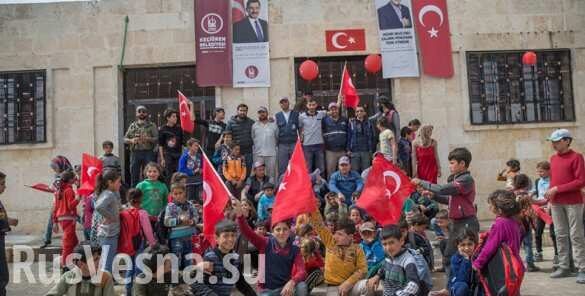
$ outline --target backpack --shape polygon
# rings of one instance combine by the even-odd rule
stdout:
[[[432,246],[428,243],[426,239],[425,238],[424,245],[421,245],[417,244],[415,234],[412,232],[408,232],[408,237],[410,248],[416,251],[423,257],[427,264],[429,270],[431,270],[434,266],[434,259]]]
[[[407,247],[407,251],[414,257],[417,270],[418,277],[424,285],[423,290],[430,291],[433,287],[432,279],[431,276],[431,272],[427,263],[424,257],[419,251],[408,248]]]
[[[500,245],[497,251],[483,269],[479,275],[480,280],[485,292],[485,296],[497,296],[501,295],[512,296],[516,296],[520,295],[520,289],[524,275],[524,267],[521,259],[513,255],[511,248],[506,243]]]
[[[118,244],[118,252],[127,254],[131,256],[135,255],[137,250],[139,250],[143,242],[144,237],[140,223],[139,214],[139,209],[133,208],[125,210],[120,213],[120,234]]]

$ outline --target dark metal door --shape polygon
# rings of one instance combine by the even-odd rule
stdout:
[[[168,108],[178,109],[177,90],[181,91],[185,96],[193,102],[197,118],[210,119],[215,108],[215,89],[212,87],[198,87],[195,82],[195,66],[182,66],[178,67],[127,69],[124,72],[124,132],[135,119],[135,110],[137,106],[143,105],[148,109],[150,120],[160,127],[166,123],[164,116],[164,111]],[[193,136],[201,140],[204,131],[198,125]],[[124,152],[125,167],[129,168],[129,152],[126,146]],[[129,179],[129,170],[126,169],[126,179]]]

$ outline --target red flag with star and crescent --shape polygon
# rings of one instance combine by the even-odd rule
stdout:
[[[203,207],[203,232],[206,239],[211,245],[215,245],[215,239],[214,228],[217,223],[224,219],[224,210],[231,195],[230,191],[227,188],[209,160],[205,153],[202,153],[203,159],[203,170],[202,174],[203,184],[203,198],[204,202]]]
[[[357,206],[363,209],[377,221],[381,225],[397,224],[400,219],[402,210],[405,200],[409,198],[410,194],[415,191],[415,187],[411,183],[409,178],[398,168],[380,154],[374,157],[372,166],[367,178],[364,189],[361,194],[357,202]]]
[[[81,171],[80,182],[80,187],[78,190],[78,194],[82,196],[87,196],[94,192],[97,176],[102,172],[103,166],[103,162],[98,158],[92,155],[83,152],[82,157]]]
[[[355,109],[359,105],[360,99],[359,94],[358,96],[357,90],[353,83],[351,76],[346,66],[344,66],[342,77],[342,81],[340,89],[340,95],[343,96],[343,102],[346,107]]]
[[[314,212],[317,208],[316,200],[314,194],[310,176],[308,172],[300,139],[297,139],[295,147],[283,178],[279,186],[275,201],[273,206],[273,210],[271,220],[272,225],[285,220],[290,219],[304,213],[309,213]]]
[[[449,24],[446,0],[420,0],[412,2],[414,19],[416,23],[416,28],[420,46],[423,71],[426,75],[437,77],[448,78],[453,76],[453,67]]]
[[[243,0],[231,0],[232,14],[232,23],[235,23],[245,18],[246,16],[245,8]]]
[[[191,117],[191,111],[188,104],[188,99],[179,91],[177,91],[178,95],[179,105],[179,112],[181,127],[184,132],[188,133],[192,133],[195,127],[193,119]]]

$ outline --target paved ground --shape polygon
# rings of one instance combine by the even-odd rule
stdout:
[[[545,261],[537,264],[542,270],[541,272],[527,273],[522,286],[522,296],[560,295],[571,296],[585,296],[585,285],[580,285],[575,282],[575,277],[553,280],[548,277],[552,269],[552,263],[553,251],[552,247],[546,247],[544,253]],[[43,264],[35,263],[31,266],[32,276],[36,277],[37,282],[28,280],[24,273],[20,272],[20,282],[16,284],[15,268],[15,264],[9,264],[10,275],[11,281],[8,287],[7,295],[45,295],[52,285],[49,283],[42,283],[38,282],[39,274],[46,274],[51,275],[53,265],[48,261],[41,270]],[[20,244],[21,245],[37,246],[41,243],[38,237],[23,235],[14,235],[12,234],[7,237],[7,246]],[[435,290],[439,290],[445,286],[446,273],[433,273],[433,279]],[[58,236],[53,239],[53,246],[57,247],[42,251],[41,253],[51,253],[58,252],[58,247],[60,244],[60,237]],[[335,294],[320,288],[315,295],[335,295]],[[123,286],[120,285],[115,287],[120,296],[124,294]],[[440,265],[440,255],[436,253],[437,265]],[[482,229],[488,227],[488,223],[482,223]],[[82,233],[78,233],[78,237],[82,237]],[[429,232],[431,238],[433,234]]]

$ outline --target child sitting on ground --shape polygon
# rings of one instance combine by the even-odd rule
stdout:
[[[445,252],[449,235],[449,225],[448,212],[446,209],[442,209],[437,212],[436,217],[431,220],[431,228],[434,232],[436,237],[436,241],[431,243],[436,243],[432,246],[438,246],[441,253],[442,257],[443,266],[439,268],[435,268],[435,271],[440,272],[445,272],[444,266],[449,265],[445,263],[451,259],[449,257],[445,256]]]
[[[247,176],[247,172],[246,163],[244,157],[240,153],[240,145],[236,143],[232,143],[230,146],[230,153],[228,157],[223,161],[222,168],[223,175],[225,179],[226,185],[228,189],[232,194],[234,196],[240,196],[240,193],[244,186],[244,182]]]
[[[374,274],[375,270],[379,267],[379,265],[384,259],[384,250],[381,243],[374,223],[369,221],[362,223],[359,231],[361,238],[360,245],[365,254],[368,267],[368,275]]]
[[[300,243],[300,248],[302,256],[304,261],[305,269],[307,276],[305,281],[308,289],[308,293],[310,294],[312,289],[323,283],[324,279],[323,275],[323,271],[324,263],[323,258],[318,249],[318,245],[316,241],[312,239],[308,238],[303,238]]]
[[[420,213],[414,214],[409,225],[409,231],[407,237],[406,247],[410,249],[418,251],[424,258],[430,270],[433,270],[434,266],[434,260],[432,247],[429,240],[426,236],[425,231],[428,226],[428,222],[427,217]]]
[[[258,204],[258,211],[257,215],[259,220],[267,220],[269,217],[268,209],[274,204],[275,197],[274,194],[274,184],[273,184],[269,182],[263,185],[263,194],[259,197]]]
[[[373,294],[382,279],[383,285],[383,295],[398,296],[406,296],[425,295],[424,286],[421,282],[418,275],[417,268],[414,256],[404,247],[404,240],[399,226],[395,225],[388,225],[383,228],[381,233],[382,239],[382,243],[386,256],[377,274],[367,281],[367,290],[369,294]]]
[[[475,275],[472,269],[471,260],[476,246],[478,242],[478,238],[476,234],[468,230],[466,230],[455,239],[458,250],[451,258],[451,267],[447,289],[432,292],[428,295],[437,296],[467,296],[471,295],[473,287],[476,282]]]
[[[240,260],[238,254],[233,252],[237,236],[238,229],[237,225],[233,221],[224,219],[215,225],[215,231],[216,247],[208,250],[204,256],[204,269],[205,275],[204,280],[207,286],[213,290],[218,296],[229,296],[235,285],[232,278],[231,271],[227,269],[223,262],[227,260],[234,266],[239,266]],[[230,257],[223,259],[227,256],[231,256]]]
[[[79,271],[72,269],[62,274],[56,285],[52,287],[46,295],[49,296],[74,295],[109,296],[115,296],[114,285],[112,275],[106,271],[98,271],[101,251],[101,248],[82,243],[75,247],[71,253],[75,266]],[[78,272],[82,273],[80,282]]]
[[[332,230],[324,225],[321,215],[317,212],[311,214],[311,224],[315,229],[324,244],[326,248],[325,257],[325,272],[324,270],[325,283],[332,286],[338,286],[338,292],[342,295],[359,295],[366,292],[366,287],[364,277],[367,272],[367,264],[363,250],[357,244],[353,243],[353,236],[356,230],[354,225],[349,219],[341,219],[337,221]]]

